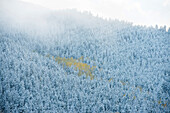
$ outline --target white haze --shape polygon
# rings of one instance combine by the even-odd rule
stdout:
[[[156,24],[159,26],[163,26],[165,25],[169,27],[170,25],[170,12],[169,14],[170,8],[170,0],[143,0],[139,1],[135,0],[22,0],[24,1],[40,5],[46,7],[50,9],[56,10],[65,9],[76,9],[80,11],[88,11],[95,15],[99,15],[101,17],[106,18],[117,19],[132,22],[136,25],[138,25],[155,26]]]
[[[129,2],[125,2],[122,0],[118,2],[118,1],[113,0],[109,1],[109,0],[105,1],[105,2],[101,0],[87,3],[88,2],[70,1],[69,2],[66,0],[64,3],[60,1],[56,0],[57,1],[49,0],[49,2],[48,2],[44,0],[41,2],[38,0],[33,1],[29,0],[22,0],[28,2],[21,2],[21,0],[1,0],[0,3],[0,17],[4,19],[6,21],[13,23],[18,23],[18,25],[30,26],[31,29],[37,29],[44,33],[47,29],[50,29],[46,26],[49,26],[49,21],[47,21],[50,14],[54,12],[59,10],[59,12],[64,9],[75,9],[82,12],[87,11],[91,13],[96,16],[98,15],[100,17],[107,19],[111,18],[112,20],[117,19],[129,22],[133,22],[133,25],[144,25],[149,26],[151,25],[155,27],[155,25],[162,26],[166,25],[167,27],[167,31],[170,24],[170,18],[168,14],[166,9],[168,9],[169,3],[169,1],[165,2],[164,3],[164,7],[166,8],[161,10],[165,12],[161,14],[164,16],[159,15],[156,17],[151,14],[148,13],[147,15],[145,15],[143,10],[140,10],[140,5],[135,2],[134,3],[130,0]],[[90,19],[85,18],[80,20],[84,20],[84,24],[83,21],[76,21],[84,25],[91,24],[89,21]],[[72,16],[70,12],[70,17],[76,17],[81,15],[75,15],[74,12]],[[138,6],[138,14],[134,11]],[[102,7],[103,8],[100,8],[93,5],[98,5]],[[111,9],[112,5],[117,9]],[[60,16],[66,14],[60,14],[59,18],[63,18]],[[84,3],[84,7],[80,8],[83,5],[80,3]],[[125,10],[126,8],[128,12],[124,12]],[[152,16],[148,18],[148,14]],[[108,7],[108,9],[107,10],[104,8]],[[132,6],[128,5],[128,4],[132,4]],[[132,7],[135,5],[135,8]],[[94,6],[94,9],[91,7]],[[118,9],[119,7],[120,9],[119,11]],[[130,11],[133,10],[133,12]],[[85,7],[88,6],[87,8]],[[160,9],[162,8],[157,8]]]
[[[16,0],[1,0],[0,3],[0,14],[1,20],[6,21],[11,24],[8,25],[18,24],[17,25],[16,27],[21,26],[29,26],[33,28],[39,27],[38,28],[38,29],[43,28],[45,28],[46,24],[45,18],[48,12],[48,9],[40,7],[39,6],[27,3],[18,1]]]

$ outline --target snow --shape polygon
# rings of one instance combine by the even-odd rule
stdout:
[[[12,16],[7,18],[0,14],[0,98],[0,111],[5,112],[83,112],[153,112],[170,112],[170,69],[170,54],[169,50],[170,38],[170,34],[163,27],[159,29],[154,27],[134,26],[130,23],[114,20],[104,20],[98,17],[94,17],[90,14],[82,13],[72,10],[63,10],[65,11],[51,12],[40,16],[41,21],[32,19],[28,21],[15,21]],[[49,54],[51,56],[64,58],[72,58],[77,59],[82,56],[86,59],[82,62],[92,66],[97,66],[93,74],[95,75],[95,79],[91,80],[84,75],[79,77],[74,67],[64,67],[53,60],[52,57],[45,57]]]

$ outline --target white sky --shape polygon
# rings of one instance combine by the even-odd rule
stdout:
[[[23,1],[30,2],[36,4],[38,4],[47,8],[56,10],[63,9],[72,9],[72,8],[76,9],[80,11],[90,11],[92,14],[97,15],[104,18],[109,18],[122,20],[132,22],[135,24],[145,25],[149,26],[151,25],[155,26],[157,24],[158,26],[162,26],[165,25],[168,27],[170,27],[170,0],[21,0]]]

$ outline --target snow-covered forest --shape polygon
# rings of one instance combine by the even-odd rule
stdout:
[[[70,10],[52,11],[32,4],[16,1],[8,1],[2,0],[0,11],[0,112],[9,113],[14,113],[23,112],[28,113],[32,112],[47,113],[61,113],[65,112],[72,113],[81,112],[79,113],[92,112],[97,113],[101,112],[105,113],[118,112],[136,113],[137,112],[143,113],[148,112],[166,113],[170,112],[170,39],[170,29],[166,32],[166,26],[159,28],[157,26],[151,27],[139,26],[135,26],[131,23],[117,20],[109,20],[94,16],[88,12],[79,12],[75,10]],[[22,11],[23,8],[27,10]]]

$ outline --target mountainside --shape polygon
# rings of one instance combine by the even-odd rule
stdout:
[[[106,113],[113,112],[170,112],[170,52],[169,48],[170,40],[170,30],[167,32],[165,27],[160,29],[151,27],[138,26],[134,26],[130,23],[116,20],[105,20],[99,17],[95,17],[89,13],[81,13],[74,10],[50,11],[50,10],[26,3],[17,1],[2,0],[0,12],[0,112],[53,112],[97,112],[102,112]]]

